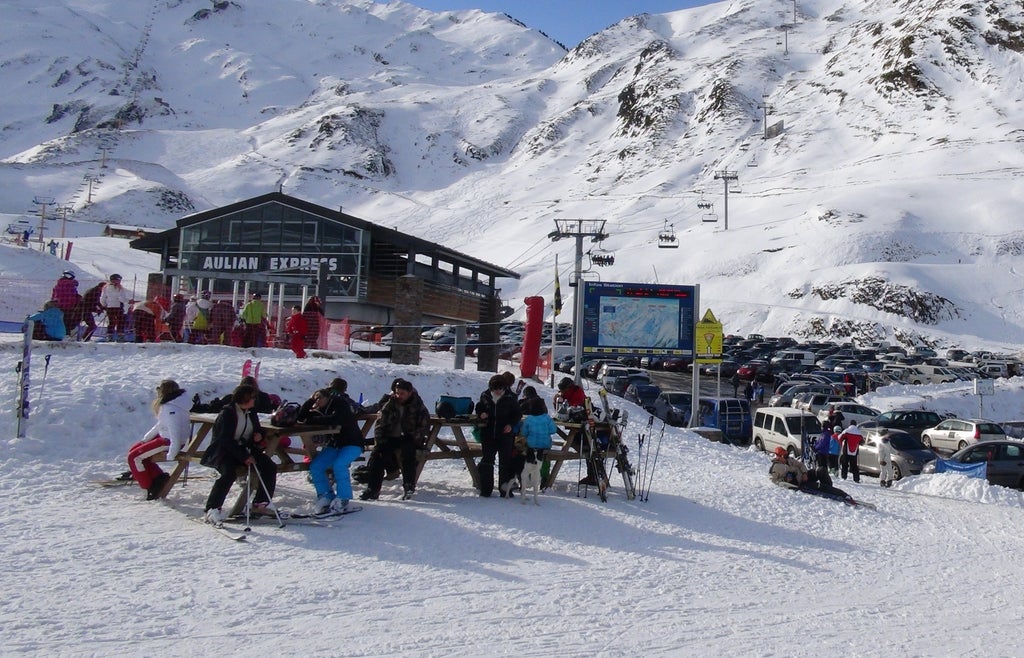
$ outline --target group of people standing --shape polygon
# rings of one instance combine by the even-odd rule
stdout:
[[[230,301],[223,299],[213,302],[211,290],[204,291],[188,300],[180,293],[169,299],[159,296],[137,301],[132,292],[123,287],[121,275],[115,273],[81,294],[78,290],[79,283],[73,270],[65,270],[51,291],[51,297],[38,312],[28,317],[36,323],[33,339],[59,341],[69,338],[85,341],[90,340],[97,328],[96,315],[105,315],[107,340],[111,342],[123,342],[131,332],[134,342],[156,342],[160,337],[161,322],[173,341],[194,344],[224,344],[248,348],[268,346],[268,333],[271,329],[267,306],[260,293],[253,293],[247,303],[236,312]],[[285,327],[289,346],[299,359],[306,356],[305,350],[318,346],[323,311],[319,298],[311,297],[303,309],[295,305]]]

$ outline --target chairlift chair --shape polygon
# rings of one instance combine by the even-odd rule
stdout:
[[[594,266],[601,267],[605,267],[613,265],[615,260],[613,254],[602,249],[595,249],[588,252],[591,262]]]
[[[659,234],[659,241],[658,248],[679,248],[678,240],[675,234],[673,225],[668,224],[666,219],[666,226]]]

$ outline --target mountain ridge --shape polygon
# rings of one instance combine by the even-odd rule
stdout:
[[[566,50],[509,16],[472,11],[432,13],[402,2],[283,0],[272,8],[257,3],[163,0],[138,6],[55,0],[15,4],[16,34],[43,34],[48,50],[26,37],[5,36],[0,78],[25,92],[5,104],[0,129],[0,178],[8,189],[27,189],[73,202],[76,220],[170,227],[180,216],[276,189],[440,242],[522,272],[523,279],[503,293],[510,299],[551,292],[553,253],[565,269],[574,255],[545,239],[559,216],[608,219],[609,241],[587,248],[616,251],[615,266],[595,273],[607,279],[702,284],[702,297],[734,331],[840,337],[897,338],[906,342],[1019,344],[1024,338],[1024,317],[1012,261],[1024,239],[1012,222],[1021,194],[1020,112],[1014,101],[1022,70],[1024,7],[1008,0],[961,5],[935,0],[797,2],[796,23],[791,9],[742,0],[664,14],[632,16]],[[0,197],[0,211],[15,216],[26,202],[22,193]],[[721,174],[732,172],[741,191],[730,192],[727,231]],[[660,252],[656,236],[674,231],[684,248]],[[764,120],[785,125],[778,137],[763,140]]]

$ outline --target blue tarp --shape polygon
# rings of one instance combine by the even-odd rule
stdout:
[[[987,462],[969,463],[964,463],[941,459],[936,459],[935,470],[936,473],[949,472],[959,473],[969,477],[983,479],[987,478]]]

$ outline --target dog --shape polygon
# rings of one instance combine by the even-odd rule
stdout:
[[[544,451],[531,448],[527,448],[526,453],[526,459],[521,472],[521,490],[520,503],[525,505],[528,491],[532,488],[534,504],[539,505],[538,499],[541,483],[541,467],[544,457]]]

